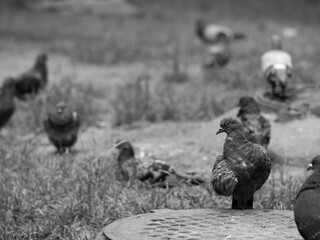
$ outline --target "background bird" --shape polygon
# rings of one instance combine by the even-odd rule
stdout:
[[[196,34],[203,43],[207,45],[207,56],[204,63],[204,68],[210,68],[221,67],[226,66],[229,61],[230,61],[231,57],[230,43],[235,40],[243,39],[246,37],[245,34],[235,32],[228,28],[220,25],[214,24],[207,24],[200,19],[196,21],[195,30]]]
[[[158,160],[150,159],[146,159],[142,160],[135,157],[135,153],[132,145],[129,141],[125,140],[119,140],[115,143],[114,147],[118,152],[118,157],[117,162],[118,166],[118,170],[120,173],[122,178],[127,181],[129,180],[136,179],[153,184],[157,184],[160,186],[174,186],[182,182],[197,185],[205,182],[204,180],[198,177],[191,175],[186,174],[178,171],[168,164],[162,161]]]
[[[223,67],[227,65],[231,58],[231,55],[230,50],[227,45],[221,44],[219,45],[215,45],[208,47],[207,56],[207,57],[205,60],[203,67],[207,69],[219,67]]]
[[[48,80],[47,59],[48,59],[47,54],[43,53],[42,53],[37,56],[37,57],[33,66],[30,70],[26,71],[16,78],[16,90],[17,94],[16,95],[18,98],[22,100],[26,100],[29,96],[33,96],[35,95],[47,85]]]
[[[202,20],[198,19],[196,22],[195,27],[195,32],[196,34],[203,43],[211,45],[213,44],[224,43],[228,43],[235,40],[241,40],[246,38],[246,37],[245,33],[235,32],[229,28],[216,24],[208,24],[206,23]]]
[[[232,195],[232,209],[253,209],[253,198],[254,192],[260,189],[269,177],[271,169],[271,161],[265,148],[260,145],[251,142],[247,140],[243,126],[240,120],[235,118],[224,118],[220,123],[220,128],[217,132],[217,134],[224,132],[227,134],[223,149],[223,154],[218,156],[215,163],[212,171],[211,184],[215,192],[220,195],[228,196]]]
[[[238,112],[237,116],[241,121],[243,125],[245,131],[245,135],[248,140],[254,143],[259,144],[267,148],[270,141],[271,125],[269,120],[263,116],[261,114],[260,108],[258,104],[253,97],[242,97],[239,101],[239,106],[240,108]]]
[[[0,93],[0,129],[7,123],[12,116],[15,110],[14,95],[15,97],[15,80],[12,78],[7,78],[4,82],[1,88]]]
[[[78,132],[80,125],[80,120],[77,112],[70,109],[65,102],[59,102],[56,106],[55,110],[48,113],[48,115],[44,121],[44,127],[49,139],[52,143],[57,149],[58,153],[62,153],[66,151],[69,151],[72,146],[76,143],[77,139]]]
[[[316,155],[312,160],[307,169],[308,170],[313,170],[313,173],[306,181],[302,186],[297,195],[294,204],[294,216],[297,227],[302,237],[307,240],[320,240],[320,155]]]
[[[278,97],[282,99],[286,99],[286,92],[288,83],[292,76],[292,61],[291,56],[289,53],[282,50],[282,44],[281,39],[278,35],[274,35],[271,40],[272,42],[272,50],[266,52],[262,55],[261,60],[261,66],[264,77],[271,86],[272,94],[273,97]]]

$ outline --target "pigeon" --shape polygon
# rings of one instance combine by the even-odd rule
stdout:
[[[278,97],[281,99],[286,99],[286,91],[288,83],[292,77],[292,60],[291,55],[287,52],[282,50],[282,45],[280,37],[276,35],[272,37],[272,50],[265,52],[261,57],[261,66],[263,75],[267,82],[271,85],[272,95],[274,97]]]
[[[233,31],[229,28],[216,24],[207,24],[203,21],[199,19],[196,21],[195,28],[195,32],[196,34],[203,43],[211,45],[220,44],[222,43],[225,44],[235,40],[241,40],[246,38],[246,36],[244,33],[236,32]]]
[[[212,170],[211,185],[214,191],[219,195],[228,196],[232,195],[232,209],[253,209],[253,198],[254,192],[260,189],[269,177],[271,170],[271,161],[265,148],[258,144],[255,144],[247,140],[244,128],[240,120],[236,118],[223,118],[220,123],[220,128],[216,134],[224,132],[227,134],[223,149],[223,154],[218,156]]]
[[[11,77],[6,79],[5,80],[0,90],[0,129],[9,121],[13,114],[15,110],[14,95],[15,97],[15,80]]]
[[[245,131],[245,135],[248,140],[252,142],[263,146],[263,147],[267,148],[270,141],[270,137],[271,127],[270,121],[263,116],[262,116],[260,112],[260,108],[258,104],[253,97],[242,97],[239,101],[239,106],[240,108],[238,112],[237,116],[241,121],[243,125]]]
[[[316,155],[312,160],[307,169],[308,170],[313,170],[313,174],[308,178],[302,186],[297,195],[295,200],[293,209],[294,211],[294,217],[298,230],[302,237],[306,240],[320,240],[320,155]]]
[[[182,182],[188,183],[194,185],[198,185],[205,182],[204,180],[198,177],[184,173],[178,171],[168,164],[163,161],[154,159],[142,160],[135,157],[135,153],[132,144],[127,140],[116,140],[114,147],[118,152],[118,156],[117,160],[118,170],[123,180],[127,181],[135,179],[155,185],[162,186],[168,186],[172,187]]]
[[[231,58],[231,54],[229,48],[228,49],[227,45],[221,44],[219,45],[214,45],[209,47],[208,50],[207,58],[203,66],[205,69],[209,69],[219,67],[223,67],[227,65]]]
[[[77,112],[70,109],[65,102],[59,102],[56,106],[55,110],[49,112],[47,116],[44,120],[44,127],[49,139],[53,145],[57,148],[57,153],[61,154],[65,152],[69,152],[71,147],[76,143],[77,139],[78,132],[80,125],[80,120]]]
[[[19,99],[24,100],[28,99],[29,96],[35,96],[39,91],[44,89],[47,84],[48,80],[47,60],[48,58],[46,53],[42,53],[37,56],[37,57],[33,67],[28,71],[22,74],[16,78],[16,95]]]

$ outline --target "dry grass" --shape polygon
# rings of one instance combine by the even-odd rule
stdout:
[[[112,158],[99,157],[91,155],[83,156],[54,156],[40,157],[33,154],[32,148],[24,146],[9,150],[5,146],[1,146],[0,179],[1,183],[0,190],[1,205],[0,210],[0,219],[1,239],[91,239],[100,229],[114,220],[119,218],[136,214],[149,212],[154,209],[168,208],[173,209],[230,207],[230,199],[212,195],[206,186],[191,187],[183,185],[172,189],[162,189],[154,188],[139,182],[134,182],[129,185],[116,181],[114,174],[114,163]],[[275,180],[272,176],[254,200],[257,208],[292,209],[293,199],[301,182],[291,179]]]

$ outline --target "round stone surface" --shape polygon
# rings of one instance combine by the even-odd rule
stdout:
[[[152,213],[138,215],[118,220],[107,226],[104,230],[105,239],[116,240],[185,240],[240,239],[247,239],[260,240],[275,239],[279,240],[283,239],[302,240],[295,225],[292,211],[280,210],[242,210],[220,209],[203,209],[181,210],[165,210],[157,210]]]
[[[281,99],[272,97],[270,92],[260,92],[254,97],[262,109],[266,111],[278,112],[279,113],[285,115],[289,118],[298,118],[304,115],[309,112],[315,115],[320,116],[320,85],[299,85],[292,88],[288,89],[286,99]]]

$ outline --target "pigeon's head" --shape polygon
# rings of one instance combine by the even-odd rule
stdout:
[[[243,113],[249,113],[260,114],[260,109],[258,104],[253,97],[244,96],[246,97],[241,97],[239,101],[238,105],[240,108],[240,112]]]
[[[133,147],[131,143],[127,140],[121,139],[122,140],[117,140],[114,145],[114,149],[118,150],[119,153],[118,158],[118,159],[122,158],[126,158],[127,159],[135,157],[135,155]]]
[[[48,57],[46,53],[41,53],[37,56],[34,67],[35,68],[39,70],[40,70],[46,67],[46,62],[47,64]]]
[[[47,53],[40,53],[37,57],[37,62],[46,62],[48,60],[48,56]]]
[[[58,102],[56,105],[56,111],[58,114],[62,114],[65,110],[67,108],[67,104],[66,103],[61,101],[62,102]]]
[[[320,155],[316,155],[318,156],[315,156],[312,160],[310,164],[308,164],[307,170],[316,170],[320,171]]]
[[[270,68],[270,72],[269,70],[268,76],[269,80],[273,82],[278,82],[278,81],[282,83],[282,84],[286,84],[287,80],[291,78],[292,74],[292,72],[291,68],[284,64],[275,64],[271,67]]]
[[[217,135],[223,132],[227,133],[228,134],[232,132],[238,131],[241,130],[243,131],[243,127],[242,123],[239,119],[231,117],[229,118],[225,118],[221,120],[220,124],[220,128],[216,133]]]

